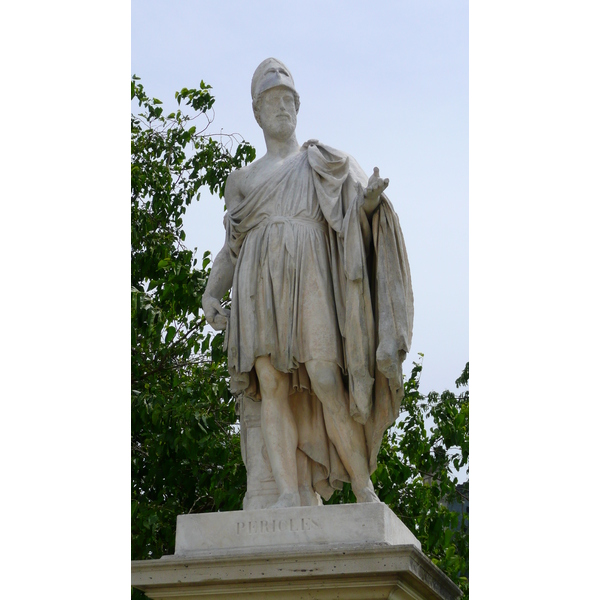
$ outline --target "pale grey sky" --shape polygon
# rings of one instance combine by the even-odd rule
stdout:
[[[420,351],[425,354],[422,391],[452,389],[468,358],[468,3],[464,0],[440,3],[404,1],[393,2],[311,1],[295,4],[263,0],[258,2],[132,1],[132,72],[139,76],[148,93],[175,107],[174,91],[198,85],[201,79],[213,87],[216,117],[210,131],[238,132],[257,149],[257,157],[265,153],[263,134],[253,118],[249,84],[256,66],[270,55],[282,60],[292,72],[301,100],[297,132],[299,143],[312,137],[352,154],[369,174],[375,165],[390,182],[387,192],[398,213],[408,249],[415,297],[415,319],[412,349],[404,368],[407,372]],[[223,245],[222,201],[206,192],[188,211],[185,227],[189,246],[216,253]]]
[[[459,0],[391,0],[387,2],[308,2],[289,8],[264,2],[132,2],[131,35],[128,2],[59,2],[7,3],[3,13],[3,155],[2,235],[3,253],[3,420],[4,479],[13,493],[4,496],[5,515],[38,515],[52,533],[53,559],[36,563],[37,580],[30,579],[30,536],[23,535],[23,519],[7,519],[10,554],[5,589],[21,593],[23,579],[38,596],[52,583],[74,598],[93,580],[97,597],[129,598],[129,359],[130,141],[127,94],[130,68],[143,77],[149,91],[167,102],[176,89],[206,80],[216,88],[217,128],[239,131],[261,151],[262,138],[250,111],[249,85],[253,70],[264,57],[276,55],[292,70],[302,97],[298,136],[316,138],[354,154],[366,169],[376,163],[391,180],[389,191],[403,224],[412,266],[417,306],[413,349],[425,352],[424,388],[451,386],[468,353],[472,357],[471,582],[475,595],[491,600],[514,596],[515,581],[523,597],[590,597],[593,580],[570,575],[595,571],[598,524],[593,518],[582,528],[548,500],[559,481],[561,489],[586,487],[597,468],[598,378],[600,323],[597,277],[600,254],[597,209],[600,192],[600,88],[598,84],[600,5],[592,0],[556,3],[527,0],[471,3],[469,14],[469,115],[470,349],[467,354],[467,161],[467,6]],[[97,565],[111,555],[111,577],[97,578]],[[561,555],[561,572],[546,576],[562,547],[578,549]],[[498,565],[511,556],[511,578],[498,578]],[[190,241],[201,249],[208,243],[210,227]],[[508,503],[500,490],[506,481],[517,502]],[[215,203],[204,195],[197,219]],[[63,578],[63,557],[69,558],[69,578]],[[93,545],[86,526],[93,519]],[[334,6],[343,16],[333,21]],[[451,257],[457,246],[465,255]]]

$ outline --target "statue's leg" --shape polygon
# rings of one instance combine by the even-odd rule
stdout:
[[[374,491],[369,472],[366,442],[363,426],[352,418],[349,411],[347,392],[344,386],[340,367],[335,363],[331,362],[310,360],[305,364],[313,389],[323,406],[326,429],[351,479],[352,488],[358,502],[379,502],[378,498]]]
[[[298,480],[299,492],[302,506],[310,506],[322,504],[320,497],[315,491],[312,485],[312,477],[310,461],[306,454],[298,448],[296,453]]]
[[[261,415],[261,427],[272,471],[279,490],[280,497],[273,507],[275,508],[301,505],[298,487],[296,455],[298,440],[297,427],[289,403],[289,375],[278,371],[272,366],[268,355],[256,358],[255,367],[259,382],[262,400]]]

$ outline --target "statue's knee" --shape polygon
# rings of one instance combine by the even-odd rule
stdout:
[[[259,375],[259,382],[262,396],[271,396],[276,395],[281,385],[277,378],[270,374],[266,374],[261,377]]]
[[[257,362],[255,366],[258,378],[262,396],[272,397],[281,394],[283,390],[287,387],[287,374],[277,371],[269,362],[263,361]]]
[[[328,396],[334,394],[338,391],[339,380],[337,371],[339,367],[333,363],[315,363],[317,362],[311,364],[308,370],[312,386],[317,393],[317,395],[324,395]]]

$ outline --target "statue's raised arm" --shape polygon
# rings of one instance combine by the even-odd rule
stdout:
[[[373,173],[369,179],[367,187],[365,191],[365,198],[364,209],[368,217],[371,217],[372,213],[378,208],[381,198],[381,194],[389,186],[389,178],[382,179],[380,176],[378,167],[374,167]]]

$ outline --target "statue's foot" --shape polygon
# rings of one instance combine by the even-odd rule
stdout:
[[[380,503],[381,501],[376,494],[374,490],[373,485],[371,481],[369,481],[369,484],[363,488],[358,490],[353,490],[357,500],[357,503],[365,503],[369,502]]]
[[[280,496],[276,503],[271,506],[271,508],[278,508],[297,507],[301,506],[300,493],[285,493],[280,495]]]

